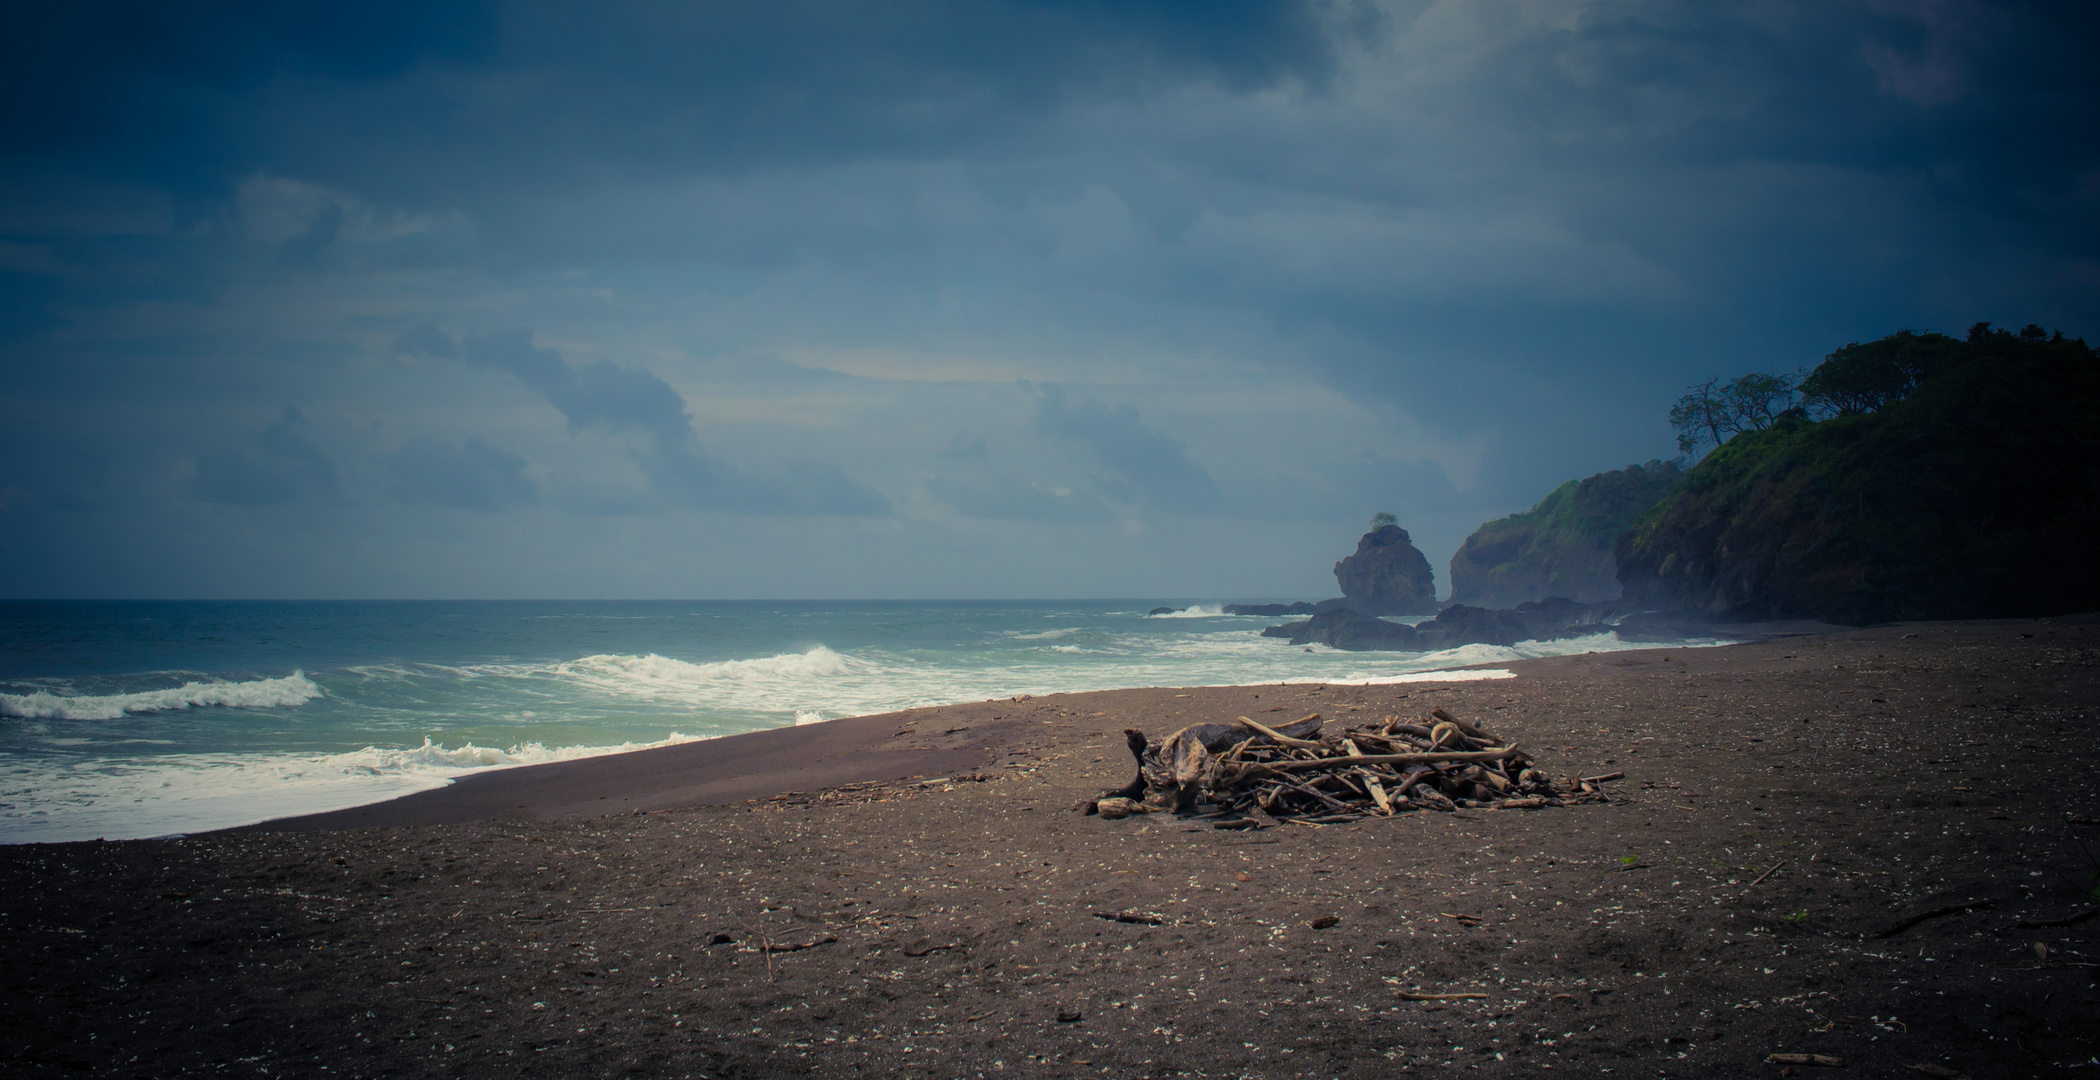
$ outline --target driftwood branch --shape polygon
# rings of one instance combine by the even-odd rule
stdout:
[[[1200,813],[1218,829],[1261,829],[1285,820],[1315,825],[1393,816],[1417,810],[1532,809],[1603,798],[1575,777],[1552,778],[1533,766],[1527,753],[1512,742],[1443,712],[1405,724],[1397,717],[1323,734],[1319,713],[1272,726],[1245,716],[1229,723],[1196,723],[1159,738],[1126,732],[1139,772],[1132,784],[1084,805],[1110,820],[1146,813]]]
[[[1490,751],[1434,752],[1376,755],[1258,763],[1243,766],[1247,775],[1260,775],[1262,771],[1290,771],[1329,768],[1337,765],[1410,764],[1441,762],[1477,762],[1500,761],[1517,753],[1517,748],[1513,746]]]
[[[1280,745],[1299,748],[1318,749],[1324,745],[1319,742],[1293,738],[1282,734],[1245,716],[1239,716],[1238,722],[1258,732]],[[1296,722],[1301,724],[1308,720],[1318,719],[1318,714],[1313,714]]]
[[[1869,935],[1873,938],[1885,938],[1893,936],[1931,919],[1995,907],[1998,901],[1993,898],[1942,907],[1907,917]]]

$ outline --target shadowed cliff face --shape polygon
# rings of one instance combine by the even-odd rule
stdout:
[[[1408,532],[1395,525],[1384,525],[1362,536],[1355,553],[1336,563],[1333,571],[1349,608],[1367,615],[1433,614],[1438,610],[1432,571],[1426,557],[1412,545]]]
[[[1618,544],[1617,560],[1626,603],[1734,620],[1808,618],[1855,624],[1899,619],[2034,616],[2100,609],[2100,561],[2092,558],[2100,532],[2100,357],[2081,341],[2044,340],[2038,331],[2015,335],[1978,329],[1965,343],[1938,340],[1944,354],[1910,394],[1870,412],[1817,421],[1798,416],[1733,437],[1693,469],[1677,492],[1650,511]]]
[[[1592,604],[1618,599],[1621,592],[1615,556],[1616,539],[1681,481],[1685,473],[1674,463],[1650,462],[1565,483],[1527,512],[1485,523],[1466,540],[1451,560],[1452,602],[1497,608],[1557,596]]]

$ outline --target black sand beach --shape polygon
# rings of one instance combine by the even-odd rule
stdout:
[[[1832,1075],[2082,1076],[2100,1052],[2099,810],[2100,618],[1899,625],[1716,648],[1583,655],[1517,663],[1515,680],[1370,687],[1160,688],[955,705],[499,773],[378,806],[185,839],[0,848],[0,922],[9,936],[0,999],[10,1030],[0,1061],[9,1076],[1371,1076],[1463,1070],[1470,1075],[1779,1076],[1773,1053],[1841,1059]],[[1552,774],[1625,773],[1608,803],[1225,831],[1167,816],[1103,822],[1071,807],[1130,775],[1123,727],[1161,734],[1193,721],[1315,712],[1340,725],[1440,706],[1520,742]]]

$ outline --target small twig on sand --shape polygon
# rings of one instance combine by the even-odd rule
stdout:
[[[1782,860],[1769,868],[1746,886],[1745,891],[1753,889],[1782,867],[1786,865],[1789,860]]]
[[[1490,996],[1485,993],[1466,992],[1458,993],[1428,994],[1405,991],[1398,991],[1397,995],[1401,1000],[1416,1001],[1430,1001],[1472,999],[1486,999]]]
[[[774,982],[773,948],[770,943],[769,936],[763,928],[756,928],[738,916],[738,922],[750,933],[759,937],[761,942],[761,952],[765,962],[768,982]]]
[[[2060,928],[2078,924],[2100,915],[2100,908],[2091,908],[2082,912],[2054,920],[2034,920],[2020,919],[2017,925],[2021,928]]]
[[[1869,935],[1873,938],[1884,938],[1891,937],[1930,919],[1994,907],[1998,901],[1994,899],[1986,899],[1934,909],[1903,919]]]
[[[1767,1060],[1772,1064],[1791,1065],[1804,1065],[1826,1067],[1842,1067],[1843,1059],[1837,1056],[1808,1053],[1774,1053],[1769,1055]]]

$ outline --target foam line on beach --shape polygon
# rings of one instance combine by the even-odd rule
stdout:
[[[117,763],[61,762],[47,772],[20,765],[0,770],[0,787],[49,793],[47,798],[15,794],[0,812],[0,843],[135,839],[229,828],[277,818],[319,813],[369,804],[447,785],[459,777],[495,770],[639,751],[697,741],[702,737],[673,732],[661,740],[610,745],[550,747],[534,742],[501,749],[464,744],[452,748],[425,739],[420,748],[371,747],[337,754],[204,754],[156,756]]]
[[[1463,670],[1427,671],[1353,679],[1332,679],[1328,680],[1309,678],[1284,680],[1282,684],[1301,685],[1342,685],[1361,686],[1437,682],[1460,682],[1483,681],[1516,678],[1515,672],[1505,669],[1467,669]]]

